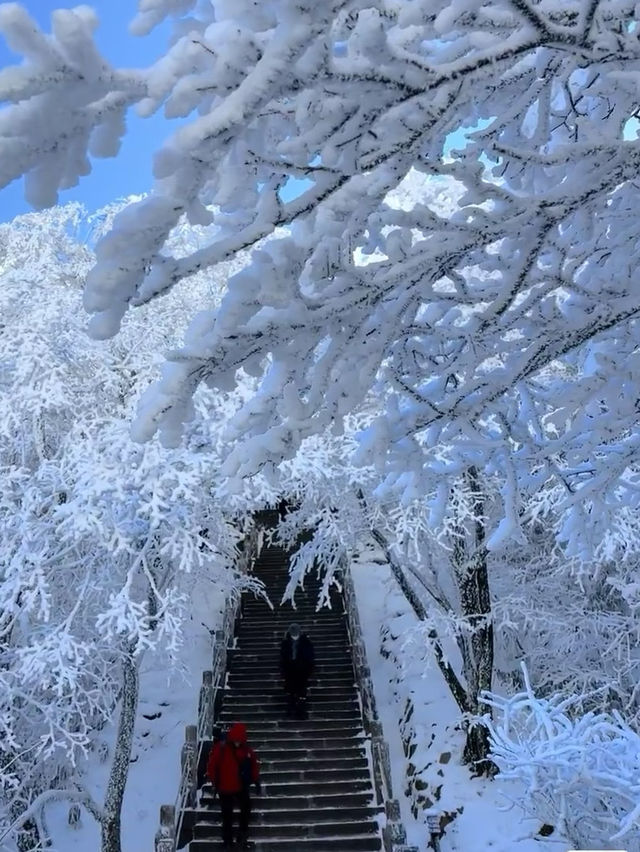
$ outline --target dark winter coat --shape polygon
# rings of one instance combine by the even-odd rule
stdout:
[[[291,636],[287,634],[281,645],[280,662],[281,660],[281,671],[285,677],[294,673],[300,673],[309,676],[313,671],[315,660],[315,654],[313,644],[307,635],[303,633],[297,641],[297,645],[294,659],[294,641]]]
[[[238,793],[248,788],[250,784],[259,784],[259,765],[255,752],[247,743],[247,733],[246,726],[241,723],[235,723],[229,730],[225,741],[215,742],[210,752],[207,767],[207,776],[218,793],[229,794]],[[235,741],[241,745],[235,746]]]

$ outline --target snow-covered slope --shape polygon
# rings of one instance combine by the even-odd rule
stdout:
[[[565,852],[571,846],[555,831],[548,835],[540,820],[525,814],[512,802],[519,798],[515,782],[471,777],[470,771],[460,761],[464,738],[456,723],[459,719],[459,712],[436,665],[420,652],[420,643],[415,641],[418,622],[386,565],[356,562],[352,570],[359,604],[360,616],[377,698],[378,710],[390,748],[395,795],[400,799],[409,842],[424,850],[427,842],[426,811],[431,801],[434,812],[451,816],[441,841],[441,852]]]

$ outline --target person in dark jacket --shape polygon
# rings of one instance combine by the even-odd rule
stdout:
[[[248,788],[253,784],[258,795],[261,791],[258,760],[255,751],[248,745],[246,725],[235,722],[230,728],[225,738],[214,742],[207,762],[207,775],[220,799],[223,849],[230,850],[234,848],[233,839],[234,808],[237,803],[239,810],[239,830],[237,840],[240,849],[249,849],[248,832],[251,810],[251,800]]]
[[[295,623],[290,625],[281,646],[281,670],[288,699],[289,712],[301,716],[306,716],[306,704],[308,683],[314,668],[315,656],[313,644],[307,635],[303,633],[299,625]]]

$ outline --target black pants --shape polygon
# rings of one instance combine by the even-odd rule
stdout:
[[[236,804],[239,806],[239,833],[244,839],[247,835],[251,811],[251,801],[248,789],[237,793],[219,793],[221,811],[222,827],[222,835],[223,843],[231,845],[234,840],[233,834],[234,812],[234,808]]]
[[[284,671],[285,690],[290,697],[300,699],[306,698],[309,678],[309,672],[296,669],[290,669]]]

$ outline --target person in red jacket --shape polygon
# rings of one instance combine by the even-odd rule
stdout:
[[[228,850],[233,849],[233,835],[234,807],[237,803],[239,810],[239,823],[238,844],[241,849],[249,849],[248,831],[251,809],[251,802],[249,788],[253,784],[258,795],[261,791],[258,761],[255,752],[247,743],[247,729],[243,723],[234,723],[230,728],[225,739],[214,743],[209,756],[207,766],[207,775],[219,797],[221,812],[223,849]]]

